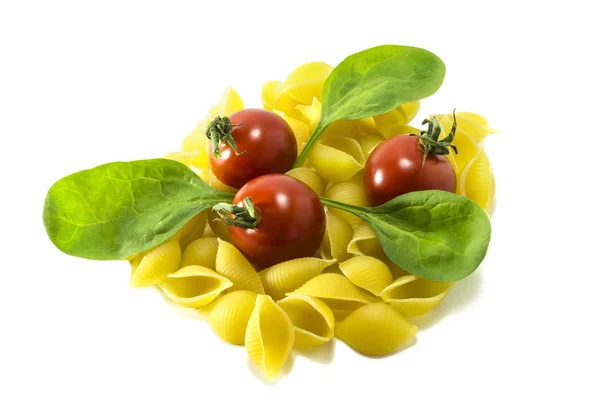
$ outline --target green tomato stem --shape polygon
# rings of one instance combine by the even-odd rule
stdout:
[[[234,126],[239,126],[242,124],[232,124],[230,118],[226,116],[222,117],[217,115],[208,125],[205,131],[206,135],[211,141],[213,148],[213,156],[216,158],[221,158],[220,145],[223,142],[230,146],[236,155],[243,154],[245,151],[241,153],[237,153],[236,143],[231,133]]]
[[[456,131],[457,125],[455,113],[455,108],[453,114],[453,124],[450,132],[444,139],[439,140],[442,130],[439,120],[436,116],[432,115],[430,119],[426,119],[422,122],[422,126],[427,124],[427,131],[422,131],[419,139],[420,145],[424,153],[422,163],[422,168],[425,164],[428,154],[442,155],[446,155],[450,154],[450,147],[458,155],[458,151],[456,146],[452,144]]]
[[[244,200],[244,207],[241,207],[227,203],[222,202],[217,204],[212,208],[212,212],[216,213],[222,221],[224,221],[227,225],[247,229],[255,229],[260,221],[260,213],[257,207],[253,203],[250,197],[246,197]]]

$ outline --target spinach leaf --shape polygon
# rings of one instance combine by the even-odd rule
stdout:
[[[428,190],[404,194],[380,206],[374,207],[356,207],[321,197],[323,204],[344,210],[356,215],[367,222],[377,235],[387,256],[400,267],[415,275],[439,282],[455,281],[470,275],[479,265],[485,256],[491,236],[491,226],[487,215],[481,207],[467,198],[448,192],[436,190]]]
[[[319,137],[323,134],[328,125],[337,120],[356,120],[385,113],[404,103],[419,100],[435,93],[441,85],[445,74],[445,66],[441,59],[427,50],[408,46],[382,45],[349,56],[334,69],[325,82],[322,94],[322,110],[320,120],[307,144],[295,163],[295,167],[302,166]]]
[[[45,201],[43,219],[48,236],[59,249],[68,254],[90,259],[103,260],[123,259],[161,244],[175,233],[197,214],[219,202],[232,201],[234,195],[218,191],[207,185],[190,169],[177,161],[162,159],[152,159],[139,161],[110,163],[69,175],[58,181],[50,188]]]

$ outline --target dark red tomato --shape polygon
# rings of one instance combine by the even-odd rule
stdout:
[[[323,207],[317,194],[308,186],[295,178],[280,174],[271,174],[256,178],[244,185],[237,193],[233,202],[233,206],[244,207],[244,198],[250,197],[256,209],[259,220],[255,229],[246,229],[238,227],[230,226],[229,231],[234,245],[253,263],[263,268],[285,261],[297,258],[313,256],[321,245],[325,229],[325,215]]]
[[[262,109],[245,109],[232,114],[229,118],[231,122],[231,136],[234,140],[238,156],[227,142],[221,142],[219,146],[221,158],[214,157],[212,143],[210,149],[210,167],[218,179],[229,186],[239,189],[250,180],[269,173],[285,173],[291,169],[297,157],[297,145],[294,133],[290,126],[282,118],[275,114]]]
[[[364,174],[364,188],[366,196],[371,206],[380,205],[398,196],[412,191],[429,190],[443,190],[455,193],[456,187],[456,176],[452,167],[446,156],[429,153],[423,166],[422,162],[424,153],[419,142],[419,136],[401,135],[389,139],[381,143],[371,154],[366,164]]]

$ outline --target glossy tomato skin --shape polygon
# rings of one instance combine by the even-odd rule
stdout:
[[[325,232],[325,215],[323,207],[317,194],[308,186],[295,178],[280,174],[271,174],[256,178],[244,185],[237,193],[232,204],[242,207],[244,198],[250,197],[259,213],[259,221],[256,229],[246,229],[230,226],[229,231],[234,245],[255,265],[265,268],[284,261],[302,257],[310,257],[314,255],[320,246]]]
[[[232,124],[239,124],[239,126],[233,126],[231,134],[235,142],[238,156],[227,143],[220,143],[221,158],[214,158],[211,144],[210,149],[210,166],[213,172],[220,181],[234,188],[240,188],[249,181],[259,176],[271,173],[285,173],[291,169],[297,157],[297,145],[294,133],[286,121],[274,113],[261,109],[244,109],[233,114],[229,117]]]
[[[429,154],[422,168],[423,151],[420,146],[418,137],[409,135],[399,135],[382,142],[371,154],[366,164],[364,174],[364,187],[366,196],[371,206],[380,205],[398,196],[409,192],[434,189],[456,192],[456,175],[446,156]]]

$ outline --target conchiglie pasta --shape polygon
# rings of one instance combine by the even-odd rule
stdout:
[[[293,294],[302,294],[317,298],[323,301],[332,311],[335,317],[340,319],[346,317],[353,311],[366,304],[371,303],[371,299],[366,295],[347,278],[341,275],[333,273],[324,273],[308,281],[302,286],[294,291]]]
[[[378,136],[382,138],[381,134],[377,129],[372,117],[358,120],[344,120],[336,121],[329,125],[323,134],[321,139],[338,138],[346,137],[358,140],[362,137],[367,135]]]
[[[277,303],[289,317],[295,329],[295,339],[294,346],[301,348],[312,347],[320,345],[331,340],[334,334],[334,315],[327,305],[321,300],[304,295],[293,294],[283,299],[277,302]]]
[[[218,116],[228,116],[245,108],[242,100],[239,95],[233,88],[229,87],[224,92],[221,98],[219,103],[210,108],[206,117],[210,120],[212,120]]]
[[[199,151],[193,150],[194,151],[187,152],[179,151],[175,152],[171,152],[162,157],[171,160],[177,161],[187,166],[187,167],[191,167],[194,160],[199,154]]]
[[[264,286],[265,292],[276,300],[283,298],[285,294],[298,288],[308,281],[322,272],[333,261],[316,258],[299,258],[277,264],[261,271],[259,274]]]
[[[234,284],[229,290],[246,290],[261,294],[265,293],[260,277],[253,267],[243,255],[231,244],[220,239],[217,251],[215,268],[218,273],[228,278]]]
[[[347,181],[345,182],[335,183],[328,188],[325,193],[325,197],[330,199],[336,201],[357,206],[367,206],[367,200],[363,189],[361,185],[353,181]],[[327,208],[332,214],[341,218],[348,222],[353,228],[363,223],[363,220],[351,213],[334,208]]]
[[[231,237],[229,231],[229,226],[224,222],[220,219],[218,215],[210,211],[207,214],[208,224],[212,232],[220,239],[231,243]]]
[[[189,133],[183,141],[181,147],[182,152],[190,154],[193,153],[195,154],[191,161],[189,166],[193,166],[199,169],[204,175],[209,171],[208,140],[205,133],[206,125],[205,121],[201,121],[192,132]]]
[[[216,253],[217,255],[218,241],[216,237],[202,237],[191,242],[185,250],[182,257],[181,266],[184,267],[192,265],[199,265],[215,271]]]
[[[466,169],[464,173],[461,177],[461,182],[459,186],[460,194],[465,196],[479,204],[483,208],[490,214],[495,193],[495,181],[489,160],[483,149]]]
[[[180,267],[181,259],[181,250],[178,240],[171,239],[162,244],[145,253],[140,254],[135,257],[132,262],[132,268],[130,284],[133,287],[143,287],[156,285],[165,279],[167,275],[176,271]]]
[[[399,278],[383,290],[380,295],[383,299],[394,307],[405,316],[418,316],[429,312],[439,305],[439,304],[448,293],[453,283],[447,283],[437,282],[411,275],[407,275]]]
[[[391,272],[384,262],[373,257],[367,256],[358,256],[349,259],[339,264],[341,270],[354,284],[366,290],[375,295],[379,295],[386,287],[392,283],[392,276]]]
[[[313,167],[322,178],[327,181],[338,182],[348,180],[358,172],[364,168],[366,160],[361,147],[357,141],[351,138],[341,137],[343,138],[335,138],[323,139],[318,142],[311,151],[309,158]]]
[[[411,324],[396,310],[387,304],[379,303],[372,303],[357,309],[344,320],[335,325],[335,336],[360,353],[371,356],[382,356],[390,354],[396,351],[408,340],[416,335],[417,327]]]
[[[458,148],[458,155],[451,151],[451,157],[455,162],[458,170],[457,179],[460,179],[461,175],[464,171],[466,166],[478,155],[481,150],[481,148],[472,137],[461,129],[457,127],[456,133],[452,144]],[[452,127],[452,120],[449,116],[440,115],[438,118],[443,132],[443,136],[447,136]]]
[[[480,115],[471,113],[461,112],[456,112],[457,128],[466,133],[478,143],[481,143],[485,137],[490,134],[496,133],[497,131],[489,127],[487,120]],[[452,115],[449,114],[439,116],[446,121],[452,123]]]
[[[378,135],[365,135],[356,139],[361,147],[363,154],[368,158],[373,151],[380,143],[384,141],[384,138]]]
[[[274,378],[279,374],[290,354],[294,343],[294,328],[288,316],[269,296],[263,295],[257,295],[255,305],[252,313],[249,319],[245,335],[245,343],[247,352],[250,358],[261,370],[267,378]]]
[[[381,244],[376,234],[368,224],[364,222],[353,228],[353,235],[348,245],[347,250],[348,253],[362,256],[372,256],[385,261],[386,257]]]
[[[313,133],[316,127],[319,122],[322,108],[321,103],[317,98],[313,98],[312,103],[305,105],[296,105],[295,110],[304,121],[307,125],[311,134]]]
[[[325,186],[323,182],[315,170],[311,168],[302,167],[298,168],[295,168],[287,172],[286,175],[293,177],[306,184],[313,189],[318,196],[322,196],[325,190]]]
[[[232,282],[208,268],[193,265],[182,268],[176,272],[168,275],[159,285],[167,297],[177,304],[187,307],[194,308],[198,308],[206,305],[213,301],[218,295],[226,289],[232,286]]]
[[[173,237],[173,239],[178,240],[181,246],[181,250],[185,250],[190,243],[195,240],[202,236],[206,227],[206,212],[204,211],[195,216],[178,231]]]
[[[281,111],[274,110],[273,112],[278,115],[288,123],[294,133],[298,149],[298,153],[300,153],[308,141],[310,137],[310,130],[307,124],[301,120],[290,116]]]
[[[247,325],[251,315],[255,306],[257,293],[241,290],[228,293],[219,298],[206,308],[202,310],[208,318],[208,322],[216,335],[226,342],[236,345],[244,345]]]
[[[339,261],[347,259],[350,255],[347,250],[347,247],[352,237],[353,231],[349,223],[342,219],[328,212],[326,215],[326,228],[322,243],[319,252],[322,258],[328,260],[337,260]]]

